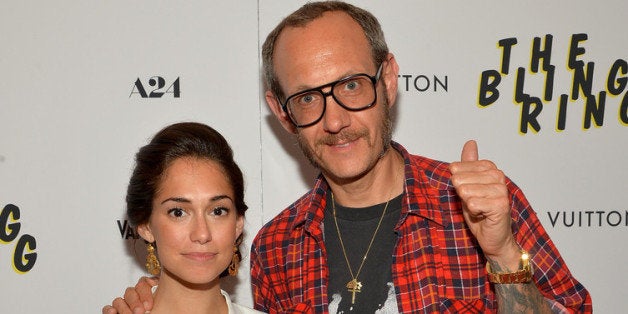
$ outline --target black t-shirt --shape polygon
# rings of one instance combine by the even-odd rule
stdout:
[[[352,278],[345,259],[334,220],[331,197],[329,192],[324,220],[324,232],[330,276],[328,289],[330,313],[374,313],[378,310],[382,313],[398,313],[392,277],[392,256],[397,237],[394,228],[400,217],[401,201],[401,195],[390,200],[384,217],[361,271],[357,274],[360,265],[378,224],[386,203],[363,208],[347,208],[336,203],[336,216],[342,239],[351,268],[358,281],[362,283],[361,292],[355,292],[355,303],[351,305],[352,293],[345,287]]]

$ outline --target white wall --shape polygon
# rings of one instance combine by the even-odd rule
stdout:
[[[193,2],[129,2],[120,0],[88,3],[84,1],[5,3],[0,12],[0,207],[9,221],[0,220],[0,231],[10,241],[0,242],[0,292],[2,313],[77,313],[96,312],[144,274],[142,267],[143,244],[121,234],[119,224],[124,225],[124,196],[134,153],[158,130],[169,123],[192,119],[207,123],[223,133],[233,147],[247,180],[247,246],[261,225],[307,190],[317,172],[302,160],[298,148],[271,115],[263,101],[259,72],[259,47],[274,25],[304,1]],[[612,97],[605,84],[613,62],[628,59],[628,35],[623,28],[627,4],[622,1],[528,1],[524,3],[496,1],[359,1],[380,19],[390,47],[401,66],[394,138],[415,153],[447,161],[457,160],[464,140],[478,139],[481,157],[494,160],[524,191],[573,272],[591,292],[596,313],[620,313],[628,289],[627,254],[623,248],[628,240],[627,174],[626,149],[628,87],[623,87],[618,95]],[[570,95],[574,72],[567,68],[572,34],[586,34],[588,38],[577,45],[585,51],[576,59],[594,63],[592,94],[607,91],[602,125],[584,128],[586,102],[583,95],[566,103],[565,130],[556,130],[561,93]],[[552,36],[551,64],[555,66],[553,94],[538,116],[540,131],[519,132],[522,105],[515,102],[515,82],[519,66],[525,69],[524,93],[543,99],[545,72],[531,73],[530,64],[533,38]],[[509,74],[502,75],[497,102],[483,108],[477,105],[482,71],[500,69],[502,58],[498,40],[515,37],[518,43],[512,47]],[[138,79],[149,94],[152,89],[149,80],[157,75],[165,80],[165,90],[179,78],[180,97],[167,93],[159,98],[142,98],[135,84]],[[251,304],[247,260],[237,278],[224,284],[241,304]],[[29,243],[24,253],[36,253],[36,260],[20,260],[20,243]],[[19,207],[20,217],[9,216],[10,204]],[[448,84],[434,89],[434,77]],[[14,254],[24,267],[14,268]],[[571,217],[583,217],[570,227]]]

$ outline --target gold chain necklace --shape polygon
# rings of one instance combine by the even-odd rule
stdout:
[[[355,301],[356,292],[360,292],[363,285],[359,280],[358,282],[358,277],[367,258],[369,252],[385,215],[390,199],[387,201],[383,211],[376,228],[365,253],[361,263],[354,277],[353,273],[352,268],[348,259],[345,248],[338,225],[336,214],[336,210],[334,196],[333,192],[331,192],[331,195],[334,221],[339,240],[345,260],[351,276],[352,280],[347,283],[346,286],[347,290],[352,293],[352,305]]]

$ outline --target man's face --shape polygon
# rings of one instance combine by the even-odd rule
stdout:
[[[327,12],[321,17],[300,28],[285,28],[275,43],[274,62],[275,72],[285,95],[290,95],[306,89],[317,87],[353,74],[362,73],[375,76],[378,64],[374,66],[369,44],[360,26],[344,12]],[[328,97],[324,115],[318,123],[308,127],[296,129],[299,143],[306,157],[330,179],[341,181],[351,181],[359,178],[373,168],[387,147],[390,137],[389,105],[385,85],[378,81],[376,85],[377,91],[377,105],[361,111],[351,112],[338,105],[332,97]],[[386,74],[388,63],[384,62],[383,70]]]

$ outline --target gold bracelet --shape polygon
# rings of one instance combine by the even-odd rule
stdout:
[[[521,261],[521,268],[517,271],[509,273],[495,273],[491,272],[491,268],[489,262],[487,262],[486,267],[489,282],[499,284],[505,284],[526,283],[530,282],[532,278],[532,271],[530,263],[530,257],[527,252],[522,250]]]

